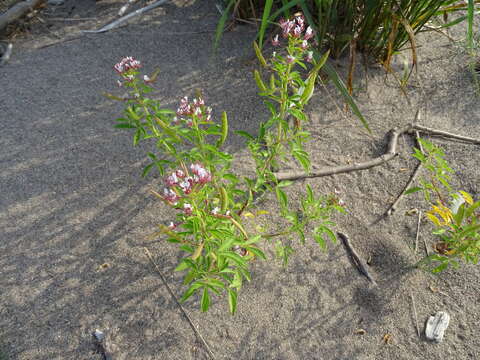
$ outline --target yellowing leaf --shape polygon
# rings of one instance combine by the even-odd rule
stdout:
[[[194,253],[191,258],[193,259],[191,260],[194,260],[198,258],[201,255],[204,245],[203,241],[196,249]]]
[[[459,191],[462,195],[466,202],[470,205],[474,204],[473,203],[473,199],[470,194],[464,191]]]
[[[245,217],[251,218],[255,218],[255,215],[250,212],[244,212],[243,215]]]
[[[448,224],[453,218],[453,216],[450,209],[444,206],[439,202],[438,201],[438,206],[432,205],[433,210],[431,212],[437,213],[443,219],[444,223],[444,225]]]
[[[259,210],[256,212],[257,216],[264,215],[268,215],[269,213],[268,211],[264,210]]]
[[[430,212],[427,212],[426,215],[436,226],[441,227],[442,225],[439,219],[434,215]]]

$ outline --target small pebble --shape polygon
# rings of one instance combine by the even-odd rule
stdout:
[[[435,314],[435,316],[430,316],[426,324],[425,333],[427,339],[439,343],[443,340],[444,334],[449,324],[450,316],[445,312],[440,311]]]
[[[93,332],[93,334],[94,336],[98,342],[102,342],[105,338],[105,334],[101,331],[97,329]]]

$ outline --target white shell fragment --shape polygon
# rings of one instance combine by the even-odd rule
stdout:
[[[446,312],[439,311],[434,316],[430,316],[426,324],[425,333],[427,339],[438,343],[442,341],[444,336],[445,331],[449,325],[450,317]]]
[[[98,342],[102,342],[104,340],[105,336],[105,334],[101,331],[97,329],[93,332],[93,334],[95,338]]]

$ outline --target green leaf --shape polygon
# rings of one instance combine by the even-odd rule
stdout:
[[[203,286],[201,283],[197,282],[194,282],[190,287],[184,294],[180,300],[180,302],[184,302],[193,295],[194,292],[199,288]]]
[[[265,260],[266,260],[266,257],[264,253],[259,248],[253,247],[245,247],[245,249],[246,249],[252,253],[256,256]]]
[[[281,188],[289,186],[293,184],[294,182],[289,180],[285,180],[280,182],[277,184],[277,187]]]
[[[156,163],[152,163],[148,165],[144,168],[144,169],[142,173],[142,177],[146,177],[146,176],[151,170],[155,164]]]
[[[232,262],[236,264],[240,267],[243,268],[247,266],[246,262],[242,257],[237,254],[233,252],[223,252],[219,255],[221,255],[232,261]]]
[[[252,237],[246,241],[241,244],[243,245],[250,245],[256,243],[262,239],[262,236],[260,235],[256,235]]]
[[[448,262],[444,262],[442,263],[436,267],[431,270],[432,273],[439,273],[446,269],[448,266]]]
[[[288,110],[289,113],[296,118],[304,122],[306,122],[308,121],[307,117],[303,111],[293,108],[292,108]]]
[[[236,134],[246,138],[250,140],[254,140],[255,139],[252,135],[245,131],[239,130],[235,131]]]
[[[312,189],[310,185],[308,184],[306,185],[307,191],[307,201],[310,203],[314,201],[314,194]]]
[[[322,250],[325,250],[326,248],[326,243],[322,236],[319,233],[315,232],[314,232],[313,236],[315,241],[316,241]]]
[[[204,287],[203,293],[201,301],[201,308],[202,312],[206,312],[208,310],[210,303],[210,298],[209,294],[208,289],[207,287]]]
[[[294,146],[292,150],[292,154],[295,159],[299,162],[307,173],[310,172],[310,168],[311,164],[309,158],[309,156],[307,152],[298,148],[299,147]]]
[[[235,314],[237,306],[237,291],[233,289],[227,288],[228,295],[229,307],[230,312],[232,315]]]
[[[421,187],[414,187],[409,189],[404,192],[404,195],[406,195],[420,191],[425,190]]]
[[[236,239],[237,238],[232,237],[225,239],[224,239],[221,246],[218,248],[218,252],[223,252],[230,249],[230,247],[231,249],[233,244]]]
[[[286,195],[284,191],[283,191],[278,187],[276,187],[276,192],[277,198],[279,202],[282,209],[287,209],[288,205],[288,200]]]
[[[137,128],[137,127],[131,124],[127,123],[119,123],[121,124],[117,124],[113,127],[117,128],[124,129],[132,129]]]
[[[322,229],[329,237],[333,243],[336,243],[337,239],[333,231],[330,229],[326,227],[323,227]]]

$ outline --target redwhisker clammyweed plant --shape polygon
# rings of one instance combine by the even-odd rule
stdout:
[[[419,139],[423,151],[415,148],[413,156],[419,160],[428,173],[427,177],[420,180],[420,186],[407,190],[405,194],[422,191],[425,200],[430,208],[425,215],[435,227],[433,234],[440,238],[435,245],[435,254],[429,255],[418,263],[419,266],[427,266],[432,272],[437,273],[442,271],[450,265],[457,267],[459,258],[468,263],[478,263],[480,252],[480,200],[475,202],[470,194],[461,190],[453,190],[449,182],[453,171],[444,159],[444,151],[437,146],[423,139]]]
[[[265,85],[258,70],[254,75],[272,117],[261,125],[257,137],[241,131],[237,133],[246,137],[256,165],[256,179],[242,177],[230,170],[233,156],[222,149],[229,135],[227,114],[223,112],[219,122],[199,92],[194,99],[182,98],[176,111],[163,109],[158,101],[148,98],[157,75],[140,77],[141,62],[131,57],[125,58],[114,67],[120,76],[119,84],[128,90],[128,96],[121,98],[108,94],[109,98],[126,102],[124,117],[117,119],[117,127],[134,130],[133,145],[143,140],[154,139],[158,153],[147,153],[152,162],[144,169],[143,176],[155,168],[164,179],[164,189],[151,192],[174,211],[175,215],[168,224],[161,224],[153,237],[165,236],[168,242],[175,243],[185,255],[175,270],[186,272],[184,283],[188,287],[181,300],[185,301],[195,293],[199,294],[202,312],[209,309],[212,294],[227,294],[230,312],[236,312],[238,292],[244,281],[251,279],[249,268],[254,258],[267,259],[263,249],[266,240],[279,239],[276,245],[276,253],[286,264],[293,249],[281,241],[297,234],[302,244],[310,235],[322,248],[326,247],[325,237],[336,241],[332,228],[335,224],[329,219],[333,211],[343,211],[340,200],[334,195],[317,197],[307,184],[306,195],[300,200],[300,209],[292,209],[283,188],[293,183],[277,180],[274,172],[288,155],[293,156],[307,172],[310,168],[310,158],[303,145],[310,135],[303,127],[308,118],[303,110],[313,93],[318,72],[326,60],[328,52],[317,63],[309,49],[313,31],[305,22],[303,15],[282,22],[282,37],[286,47],[280,47],[280,39],[276,38],[277,53],[267,62],[256,45],[256,50],[261,63],[271,72],[269,84]],[[247,215],[262,214],[266,211],[248,211],[255,206],[254,197],[265,191],[276,193],[281,213],[287,224],[274,233],[267,233],[258,228],[252,231],[245,221]],[[309,71],[305,61],[313,63],[305,80],[297,68]]]

